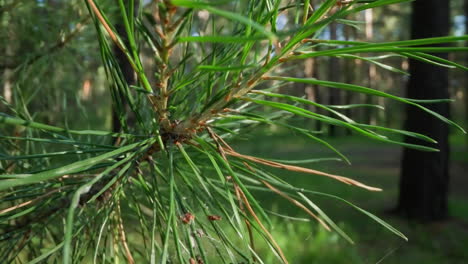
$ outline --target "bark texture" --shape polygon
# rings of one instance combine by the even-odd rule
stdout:
[[[406,142],[426,145],[440,149],[440,152],[425,152],[409,149],[403,150],[400,184],[400,190],[397,211],[406,217],[423,221],[435,221],[445,219],[448,215],[449,156],[448,133],[448,125],[414,107],[408,106],[406,110],[405,130],[426,134],[436,140],[438,144],[430,144],[406,137]],[[412,5],[413,10],[411,24],[411,35],[413,39],[442,36],[449,35],[449,1],[431,0],[416,0]],[[410,60],[410,72],[411,76],[407,88],[407,97],[418,99],[432,99],[449,98],[448,85],[448,73],[447,68],[440,67],[414,60]],[[426,105],[431,109],[445,116],[449,116],[449,107],[448,103]],[[448,54],[439,54],[437,55],[446,58]]]

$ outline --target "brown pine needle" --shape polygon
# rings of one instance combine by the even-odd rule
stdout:
[[[273,237],[261,222],[257,215],[255,213],[251,206],[242,190],[237,186],[235,184],[236,191],[238,191],[246,207],[252,216],[262,229],[268,237],[273,245],[275,247],[284,263],[288,264],[288,262],[283,252]]]
[[[218,139],[216,140],[218,140],[223,143],[228,150],[233,151],[234,151],[233,148],[218,135],[215,133],[212,134]]]
[[[327,173],[307,168],[300,167],[298,166],[288,165],[277,162],[267,160],[251,156],[241,154],[231,150],[224,149],[224,152],[229,155],[232,156],[252,161],[261,164],[266,165],[272,167],[293,171],[300,172],[317,175],[329,177],[349,185],[352,185],[366,189],[370,191],[382,191],[382,189],[374,187],[369,186],[355,180],[345,177],[337,175]]]
[[[96,17],[103,26],[111,39],[123,53],[127,59],[127,60],[141,82],[143,86],[147,91],[152,92],[152,88],[150,84],[141,70],[139,70],[135,62],[129,54],[128,50],[111,28],[104,18],[100,11],[95,4],[94,0],[87,0],[87,1]],[[148,93],[147,97],[150,102],[155,110],[156,111],[160,111],[164,110],[164,108],[159,101],[154,99],[153,95],[149,94]],[[159,115],[164,116],[163,113]]]
[[[110,37],[117,46],[124,52],[126,51],[115,34],[110,27],[95,4],[93,0],[87,0],[88,3],[92,9],[94,13],[109,35]]]
[[[218,151],[221,155],[223,158],[223,159],[227,161],[227,159],[225,155],[225,153],[223,149],[218,140],[219,136],[208,126],[206,128],[211,138],[212,138],[216,145],[218,149]]]
[[[135,262],[128,245],[125,232],[124,227],[123,221],[121,217],[120,204],[120,202],[118,202],[117,207],[118,219],[117,217],[118,225],[118,230],[120,238],[120,240],[124,249],[128,264],[134,264]]]
[[[0,215],[14,210],[28,205],[40,199],[35,198],[37,199],[30,200],[14,206],[4,209],[0,211]]]
[[[249,234],[250,244],[253,251],[255,251],[255,246],[253,234],[251,225],[247,218],[244,219]],[[240,194],[240,189],[236,183],[234,183],[234,187],[237,199],[238,199],[239,203],[239,207],[241,211],[245,214],[245,211]],[[255,254],[252,254],[253,261],[256,262],[256,259]]]
[[[267,182],[263,180],[260,180],[263,184],[273,191],[289,201],[303,210],[308,214],[318,221],[327,231],[331,231],[330,227],[319,217],[316,215],[309,209],[301,203],[293,198],[289,196],[283,192],[274,187]]]
[[[36,198],[11,207],[0,210],[0,215],[4,214],[17,209],[34,203],[52,194],[61,190],[63,188],[59,188],[51,191]]]

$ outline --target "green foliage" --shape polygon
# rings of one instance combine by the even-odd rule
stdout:
[[[317,232],[320,239],[323,230],[333,230],[349,242],[353,240],[315,204],[310,195],[320,196],[343,202],[374,220],[388,230],[406,240],[403,234],[374,215],[337,196],[293,186],[274,173],[274,168],[332,178],[346,184],[374,191],[381,190],[348,178],[298,166],[301,161],[276,161],[238,153],[228,144],[235,138],[263,125],[277,125],[303,135],[331,149],[344,161],[349,161],[338,150],[306,129],[287,121],[291,114],[349,129],[372,139],[422,150],[437,151],[433,148],[399,142],[400,135],[415,137],[430,142],[434,140],[420,134],[356,122],[339,110],[357,107],[381,107],[367,104],[341,106],[327,105],[272,91],[286,83],[304,83],[381,97],[417,107],[463,131],[458,125],[421,105],[445,100],[420,101],[404,98],[358,85],[331,81],[283,76],[286,63],[320,57],[332,57],[361,59],[392,71],[402,71],[385,64],[374,53],[411,58],[446,67],[467,68],[426,53],[467,51],[465,47],[430,47],[426,45],[465,41],[468,36],[427,39],[380,43],[364,43],[353,41],[322,40],[322,33],[330,24],[339,22],[352,26],[349,16],[370,8],[410,1],[404,0],[346,1],[338,6],[336,0],[325,0],[315,7],[307,1],[288,4],[282,1],[156,1],[146,6],[133,0],[118,0],[118,7],[106,6],[105,1],[86,0],[86,6],[95,28],[99,50],[108,80],[117,131],[105,131],[54,126],[35,121],[35,117],[16,110],[29,108],[25,100],[15,100],[15,105],[8,105],[10,113],[1,115],[2,126],[0,193],[2,202],[0,209],[0,259],[4,262],[16,262],[105,263],[122,260],[132,263],[209,263],[237,263],[257,261],[263,263],[256,247],[268,247],[278,259],[267,261],[288,263],[285,255],[269,230],[279,222],[254,196],[253,191],[260,190],[281,196],[319,222],[324,228]],[[138,80],[135,85],[128,83],[115,49],[121,51]],[[275,24],[283,12],[295,13],[298,19],[283,29]],[[310,105],[330,113],[326,115],[309,110]],[[11,136],[19,126],[23,130],[19,135]],[[150,57],[152,64],[145,62]]]

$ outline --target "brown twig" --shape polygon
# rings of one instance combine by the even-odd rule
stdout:
[[[158,112],[159,118],[162,128],[166,131],[172,131],[173,127],[169,119],[168,110],[167,112],[170,93],[169,88],[169,82],[175,69],[171,69],[169,64],[171,55],[176,43],[173,37],[173,28],[171,27],[171,23],[174,19],[174,17],[177,7],[172,5],[169,1],[164,1],[168,12],[166,13],[159,8],[159,26],[155,29],[161,40],[159,51],[159,56],[162,64],[158,68],[159,79],[156,85],[159,89],[159,96],[155,98],[159,107]],[[177,19],[174,23],[179,23]]]
[[[271,52],[271,48],[268,49],[265,61],[257,71],[243,81],[242,82],[233,84],[229,86],[230,91],[227,97],[219,100],[206,109],[204,112],[194,115],[194,117],[186,120],[176,127],[174,131],[179,134],[186,134],[197,130],[199,122],[207,122],[220,113],[225,106],[233,100],[243,96],[249,92],[260,82],[265,79],[263,77],[278,66],[285,62],[290,58],[290,54],[299,46],[304,43],[300,42],[292,44],[287,51],[283,49],[282,50],[280,41],[275,43],[276,52],[275,59],[270,59],[269,54]],[[338,0],[338,4],[348,4],[350,0]],[[289,46],[290,43],[286,43],[283,47]]]

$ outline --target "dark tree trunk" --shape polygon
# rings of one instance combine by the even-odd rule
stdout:
[[[373,28],[374,30],[373,23],[374,11],[371,9],[367,9],[365,12],[365,20],[366,24],[365,29],[365,34],[366,38],[365,41],[371,41],[374,39]],[[374,80],[376,76],[376,64],[369,63],[366,69],[367,85],[369,87],[374,87]],[[362,108],[364,121],[366,124],[370,124],[375,123],[373,120],[372,109],[368,107]],[[373,96],[367,94],[363,95],[365,104],[375,104]]]
[[[324,101],[323,94],[323,89],[320,89],[318,85],[313,85],[312,87],[314,95],[315,93],[316,102],[321,103]],[[314,64],[315,64],[313,68],[313,78],[320,79],[320,73],[318,65],[319,65],[319,61],[318,58],[314,58]],[[322,131],[323,125],[324,124],[320,121],[316,121],[315,123],[315,127],[314,127],[316,131]],[[319,108],[315,108],[315,111],[320,114],[322,114],[321,109]]]
[[[343,63],[344,63],[343,68],[344,66],[344,82],[347,83],[354,83],[356,71],[354,70],[356,69],[355,60],[344,60]],[[355,37],[355,30],[351,27],[345,27],[344,30],[344,34],[346,41],[352,41],[353,38],[351,36]],[[345,105],[349,105],[352,104],[353,98],[354,93],[350,91],[345,91],[344,102]],[[346,110],[345,111],[345,115],[351,117],[351,116],[355,116],[353,113],[351,108]],[[352,130],[350,129],[346,129],[345,131],[345,135],[352,135]]]
[[[465,93],[464,97],[465,101],[465,121],[467,125],[468,123],[468,75],[466,72],[465,75]],[[464,3],[465,26],[465,34],[468,34],[468,0],[465,0]],[[466,148],[468,148],[468,134],[464,137],[466,138],[465,143]],[[465,53],[465,60],[468,64],[468,53]]]
[[[128,85],[131,85],[135,83],[134,71],[124,53],[118,48],[116,44],[113,44],[113,51],[120,69],[125,80]],[[112,126],[113,126],[112,130],[117,133],[122,130],[122,126],[121,122],[119,118],[119,114],[114,106],[113,110],[112,121]],[[123,24],[120,23],[115,26],[117,32],[125,44],[128,46],[128,38]],[[123,108],[126,108],[126,102],[121,102],[124,104]],[[121,96],[122,101],[123,100],[124,96]]]
[[[339,82],[341,73],[340,68],[340,62],[337,58],[333,56],[329,58],[328,79],[331,81]],[[328,101],[328,105],[336,105],[340,104],[340,89],[330,89],[328,95],[329,96]],[[330,38],[333,40],[337,40],[337,23],[330,23]],[[334,125],[329,125],[329,129],[328,134],[332,137],[337,136],[338,132],[338,128]]]
[[[448,216],[447,202],[449,177],[448,158],[449,153],[448,136],[448,125],[414,107],[408,106],[406,110],[405,130],[426,134],[436,140],[438,144],[431,145],[411,138],[406,138],[406,142],[426,145],[440,149],[440,152],[423,152],[405,148],[403,154],[400,183],[400,191],[397,209],[399,213],[409,218],[424,221],[431,221],[442,220]],[[449,33],[449,1],[433,0],[416,0],[412,5],[411,38],[421,38],[445,36]],[[449,98],[448,87],[448,69],[413,60],[410,60],[410,72],[411,76],[407,89],[408,98],[422,99]],[[449,104],[428,104],[429,108],[445,116],[449,116]],[[438,55],[447,58],[447,54]]]
[[[311,58],[304,61],[304,77],[307,78],[316,78],[318,77],[314,75],[316,66],[315,59]],[[317,98],[316,89],[316,85],[313,85],[309,84],[305,86],[304,93],[305,94],[307,99],[314,102],[318,102]],[[306,127],[313,129],[318,121],[316,120],[311,120],[306,124],[311,124]],[[309,105],[308,110],[312,111],[317,112],[317,107],[316,107]]]
[[[135,73],[123,51],[119,49],[117,45],[114,42],[113,47],[113,51],[115,55],[118,64],[126,83],[129,85],[134,85],[136,81]],[[118,35],[119,35],[125,45],[128,47],[129,45],[128,35],[127,35],[124,24],[123,18],[118,18],[122,21],[119,23],[117,23],[115,27]],[[112,131],[117,133],[122,130],[122,125],[115,107],[114,106],[112,113]],[[137,16],[139,2],[138,0],[134,2],[134,8],[135,12],[134,15]],[[127,108],[127,102],[123,101],[124,96],[120,96],[122,100],[123,108]],[[128,0],[123,2],[128,6]]]

